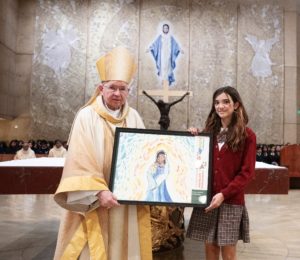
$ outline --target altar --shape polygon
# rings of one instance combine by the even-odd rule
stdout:
[[[54,158],[42,157],[40,158],[21,160],[0,162],[0,194],[53,194],[56,190],[61,177],[64,164],[64,158]],[[289,186],[289,173],[287,168],[263,163],[261,162],[256,162],[255,175],[253,179],[246,188],[246,194],[288,194]]]
[[[289,177],[289,170],[285,167],[277,166],[260,162],[256,162],[255,171],[255,175],[251,181],[246,188],[246,194],[288,194],[290,182]]]
[[[41,157],[39,158],[22,160],[8,161],[0,162],[0,194],[51,194],[55,193],[62,175],[62,171],[64,164],[64,158],[55,158]]]

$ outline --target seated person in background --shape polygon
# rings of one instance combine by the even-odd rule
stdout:
[[[40,140],[36,140],[38,141],[32,143],[32,149],[36,154],[40,154],[39,148]]]
[[[270,149],[269,156],[269,160],[271,164],[275,165],[279,165],[279,159],[280,159],[278,155],[277,153],[276,155],[276,150],[274,149],[276,149],[275,145],[272,145]]]
[[[7,151],[7,147],[5,142],[3,141],[1,141],[0,144],[0,154],[5,154]]]
[[[49,140],[51,141],[47,141],[48,150],[50,151],[55,145],[55,143],[57,140],[61,142],[62,145],[62,141],[61,141],[57,139],[54,141]]]
[[[267,145],[263,145],[262,150],[263,151],[262,154],[262,162],[270,164],[270,160],[269,155],[268,147]]]
[[[17,145],[18,150],[22,149],[24,142],[23,140],[18,140]],[[28,142],[28,144],[29,144],[29,143]]]
[[[275,151],[277,152],[275,152],[278,158],[278,165],[280,165],[280,154],[282,146],[280,145],[276,145]]]
[[[36,158],[34,151],[31,149],[28,142],[24,142],[23,145],[22,149],[18,151],[17,152],[14,158],[14,160],[26,159],[35,158]]]
[[[17,144],[18,146],[18,142],[15,138],[14,140],[10,141],[9,146],[7,150],[7,153],[10,154],[14,154],[19,150]]]
[[[49,153],[49,149],[48,142],[46,140],[42,140],[40,144],[39,151],[40,154],[47,154]]]
[[[64,148],[68,151],[68,142],[66,141],[65,140],[62,144]]]
[[[29,143],[29,147],[35,152],[34,150],[35,142],[33,139],[31,139],[27,142]]]
[[[48,157],[62,157],[60,158],[66,157],[67,153],[67,150],[62,146],[62,142],[59,140],[55,140],[55,144],[52,149],[50,149]]]
[[[256,153],[256,161],[261,162],[263,162],[262,151],[262,147],[261,146],[257,146]]]

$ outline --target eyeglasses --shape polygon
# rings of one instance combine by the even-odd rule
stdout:
[[[118,91],[122,94],[128,93],[129,89],[126,87],[117,87],[112,85],[110,86],[105,86],[109,92],[117,93],[116,92]]]

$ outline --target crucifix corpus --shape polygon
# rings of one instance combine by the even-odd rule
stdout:
[[[164,80],[163,83],[163,89],[161,90],[146,90],[148,91],[142,90],[142,94],[146,95],[149,99],[155,103],[158,108],[160,112],[160,118],[159,122],[161,131],[162,130],[168,130],[168,128],[170,124],[170,120],[169,116],[170,108],[177,103],[183,100],[187,95],[191,95],[191,93],[189,92],[183,91],[169,90],[169,88],[168,81]],[[170,103],[168,102],[168,98],[171,96],[178,96],[182,97],[177,100]],[[163,96],[163,100],[159,99],[157,102],[152,96]]]

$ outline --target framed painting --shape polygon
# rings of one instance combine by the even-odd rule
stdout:
[[[114,193],[121,204],[135,204],[166,205],[198,207],[205,207],[210,203],[211,193],[212,146],[213,148],[212,135],[204,133],[194,136],[188,132],[174,131],[166,131],[145,129],[117,128],[115,133],[115,137],[110,182],[110,190]]]

